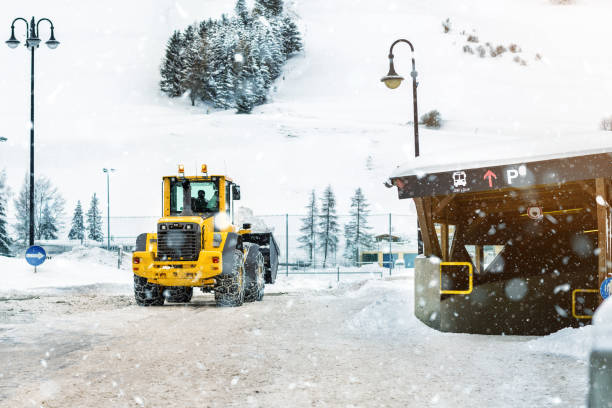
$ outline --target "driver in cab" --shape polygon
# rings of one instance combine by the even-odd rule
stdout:
[[[193,205],[193,211],[201,213],[207,211],[207,206],[208,202],[205,198],[205,194],[204,190],[199,190],[198,193],[198,197],[194,200]]]

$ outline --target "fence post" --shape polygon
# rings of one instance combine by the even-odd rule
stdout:
[[[389,276],[393,275],[392,274],[393,265],[392,244],[392,215],[393,214],[389,213]]]
[[[289,229],[288,214],[286,214],[286,275],[288,278],[289,270]]]

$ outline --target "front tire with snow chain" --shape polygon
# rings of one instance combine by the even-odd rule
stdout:
[[[163,293],[164,297],[168,302],[175,303],[190,303],[193,293],[193,287],[170,286],[164,288]]]
[[[245,285],[243,259],[243,255],[241,251],[237,249],[233,251],[232,266],[231,275],[220,275],[215,277],[216,283],[214,288],[216,305],[223,307],[235,307],[240,306],[244,303],[245,291]]]
[[[243,244],[247,247],[247,254],[245,264],[245,285],[245,302],[259,301],[263,300],[265,284],[265,262],[258,245],[257,244]]]
[[[148,282],[146,278],[134,275],[134,292],[136,303],[140,306],[160,306],[164,304],[163,287],[159,285]]]

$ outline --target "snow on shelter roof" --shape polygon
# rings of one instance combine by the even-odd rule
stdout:
[[[452,160],[461,153],[449,155],[441,153],[424,157],[415,158],[409,163],[398,168],[391,177],[393,184],[397,186],[399,197],[404,198],[434,196],[492,190],[502,188],[522,188],[530,186],[560,183],[571,181],[592,179],[598,177],[612,177],[612,135],[607,133],[604,138],[600,131],[593,142],[584,138],[574,140],[574,144],[579,143],[585,148],[578,150],[569,149],[562,143],[549,143],[546,150],[530,150],[534,155],[520,157],[517,148],[510,148],[505,151],[494,152],[475,149],[462,157],[470,156],[471,160]]]

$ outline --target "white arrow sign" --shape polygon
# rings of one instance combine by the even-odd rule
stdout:
[[[45,256],[41,253],[37,253],[33,254],[26,254],[26,258],[37,258],[39,259],[44,257]]]

